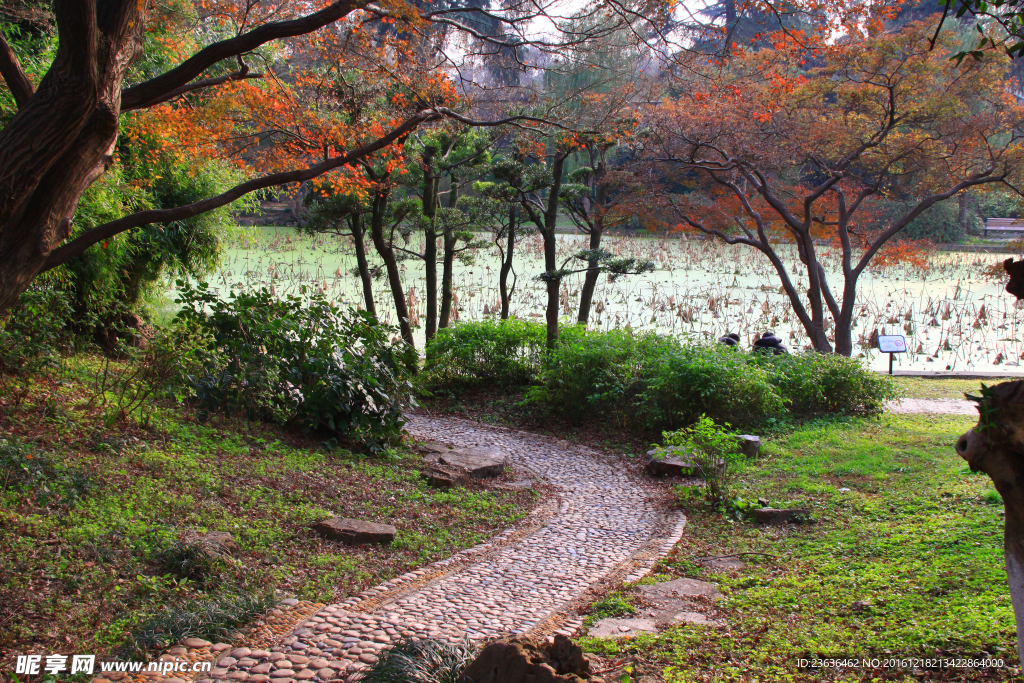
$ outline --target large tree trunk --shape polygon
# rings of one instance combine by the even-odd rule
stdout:
[[[587,326],[594,293],[600,272],[598,259],[594,254],[588,261],[588,268],[586,272],[582,289],[578,317],[578,324]],[[603,227],[600,220],[596,220],[590,232],[589,249],[595,252],[600,248]]]
[[[500,316],[502,320],[508,319],[510,311],[510,299],[514,289],[514,282],[511,291],[508,285],[508,277],[512,269],[516,236],[518,214],[516,208],[511,205],[509,217],[508,232],[506,239],[506,247],[504,251],[499,274],[499,290],[501,302],[501,311]]]
[[[59,31],[59,45],[52,65],[38,87],[0,133],[0,312],[14,304],[40,271],[51,251],[69,235],[71,222],[82,192],[109,166],[118,131],[123,77],[129,65],[141,52],[142,4],[136,0],[107,0],[101,13],[90,1],[55,0],[53,8]]]
[[[410,347],[415,348],[406,301],[401,281],[401,276],[394,250],[389,239],[384,236],[384,217],[389,197],[388,193],[374,195],[371,225],[371,236],[376,250],[384,262],[387,274],[402,337]]]
[[[979,408],[982,414],[977,427],[969,431],[957,441],[956,450],[974,472],[982,471],[989,476],[1004,502],[1005,514],[1004,539],[1004,560],[1017,629],[1017,649],[1019,658],[1024,662],[1024,380],[1000,384],[983,391]]]
[[[372,280],[369,269],[364,239],[365,235],[365,228],[363,227],[361,214],[355,213],[352,218],[351,225],[357,263],[357,267],[362,285],[365,307],[368,313],[377,317],[373,295]]]

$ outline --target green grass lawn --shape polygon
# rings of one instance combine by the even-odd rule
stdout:
[[[818,522],[802,526],[762,527],[705,508],[691,509],[685,536],[658,570],[667,578],[686,576],[711,581],[727,597],[719,606],[727,628],[680,626],[655,636],[628,641],[586,640],[588,649],[628,661],[635,680],[698,681],[827,681],[1016,680],[1009,669],[917,670],[888,667],[833,670],[800,668],[801,658],[995,657],[1017,667],[1013,616],[1002,561],[1002,504],[987,477],[970,473],[952,448],[956,438],[976,421],[964,417],[886,416],[881,419],[810,423],[770,442],[763,457],[739,472],[736,489],[747,500],[765,498],[774,506],[809,506]],[[701,557],[745,552],[764,554],[743,556],[746,566],[738,571],[710,570],[695,561]]]
[[[258,608],[273,594],[327,602],[337,600],[477,543],[525,515],[537,500],[535,491],[507,491],[473,484],[449,493],[428,488],[417,471],[418,457],[405,447],[374,459],[269,425],[233,419],[200,423],[194,414],[169,402],[150,402],[128,422],[112,419],[102,404],[117,399],[102,387],[97,358],[71,358],[59,381],[37,380],[24,397],[14,391],[0,394],[0,655],[0,669],[16,654],[76,651],[105,655],[118,647],[147,619],[161,615],[168,606],[185,608],[247,595]],[[321,540],[308,525],[331,514],[394,524],[399,532],[391,547],[349,546]],[[230,531],[242,549],[231,558],[201,567],[197,576],[185,576],[173,565],[187,532]]]

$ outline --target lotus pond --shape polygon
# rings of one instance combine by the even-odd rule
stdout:
[[[871,347],[872,333],[906,335],[910,352],[896,358],[898,370],[1017,371],[1024,348],[1021,332],[1024,312],[1004,290],[1004,277],[988,275],[989,268],[1007,258],[1008,254],[934,251],[923,265],[885,265],[866,272],[860,277],[854,332],[857,353],[875,370],[888,368],[888,357]],[[747,347],[756,333],[771,329],[793,349],[811,348],[767,258],[750,248],[682,237],[605,237],[604,246],[615,254],[653,260],[655,272],[611,281],[602,276],[595,295],[589,324],[595,328],[627,327],[669,333],[696,340],[713,340],[728,332],[737,332]],[[318,289],[342,304],[359,306],[362,301],[351,238],[331,236],[307,237],[290,228],[258,227],[231,230],[219,269],[208,280],[219,293],[264,288],[280,296]],[[455,265],[453,318],[471,321],[496,314],[499,309],[497,250],[492,246],[472,249]],[[543,320],[545,297],[544,284],[536,278],[543,269],[541,238],[534,234],[517,244],[511,313],[519,318]],[[425,309],[423,261],[414,259],[402,261],[403,281],[419,346],[422,350]],[[582,273],[563,280],[562,311],[567,323],[575,321]],[[374,285],[378,314],[385,322],[397,322],[382,266]],[[583,235],[559,235],[560,263],[587,246]],[[823,262],[834,272],[839,270],[838,252],[822,246]],[[784,254],[787,265],[797,275],[795,249]],[[406,249],[423,251],[414,235]]]

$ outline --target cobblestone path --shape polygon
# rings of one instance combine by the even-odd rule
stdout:
[[[596,597],[589,592],[605,581],[638,581],[680,538],[685,520],[680,513],[669,511],[665,499],[667,486],[634,477],[623,464],[594,450],[545,437],[455,419],[412,416],[407,427],[414,437],[459,446],[496,446],[506,451],[512,463],[544,479],[555,492],[526,522],[452,558],[402,576],[339,604],[325,606],[267,651],[222,658],[210,677],[261,683],[265,681],[358,680],[360,671],[376,660],[377,652],[403,637],[463,638],[482,639],[513,633],[573,633],[583,621],[572,611]]]

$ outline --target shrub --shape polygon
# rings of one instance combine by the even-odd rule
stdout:
[[[180,322],[196,325],[211,336],[201,371],[190,379],[199,405],[205,412],[243,413],[249,418],[294,425],[305,431],[324,430],[338,437],[362,443],[374,453],[398,440],[404,423],[400,407],[409,394],[407,371],[409,349],[402,342],[392,343],[388,339],[395,331],[361,310],[344,312],[317,293],[306,300],[291,296],[279,300],[268,292],[233,294],[225,301],[212,294],[204,283],[195,290],[182,282]]]
[[[549,355],[541,377],[542,386],[531,389],[526,401],[544,406],[574,421],[582,419],[590,412],[624,425],[631,424],[646,430],[670,429],[691,423],[705,411],[721,419],[735,421],[753,421],[783,412],[782,399],[769,381],[768,373],[751,365],[748,355],[720,346],[682,345],[674,338],[649,332],[637,333],[625,329],[606,332],[586,331],[576,328],[567,331],[557,348]]]
[[[367,683],[456,683],[461,673],[472,660],[477,650],[467,638],[458,644],[442,640],[425,639],[416,641],[403,641],[390,648],[380,652],[378,661],[366,672],[361,680]]]
[[[511,318],[503,321],[489,320],[474,322],[461,322],[440,330],[427,346],[425,372],[420,381],[426,386],[453,388],[477,386],[484,384],[499,384],[503,386],[517,386],[527,384],[535,379],[540,370],[546,335],[544,325]]]
[[[802,416],[812,416],[826,414],[875,414],[883,411],[885,402],[896,397],[896,387],[888,377],[866,370],[860,362],[854,359],[833,354],[827,355],[810,353],[786,355],[753,354],[752,361],[768,374],[771,383],[785,399],[790,413]]]
[[[555,349],[545,353],[543,325],[519,321],[461,323],[440,333],[428,347],[427,380],[431,387],[456,388],[488,383],[503,386],[521,385],[531,380],[537,383],[528,389],[525,402],[576,423],[599,415],[600,420],[653,432],[694,424],[702,415],[733,424],[749,424],[788,415],[809,416],[833,413],[875,414],[883,410],[885,401],[896,396],[891,380],[866,369],[859,361],[836,355],[805,354],[777,355],[747,352],[717,344],[687,344],[671,336],[629,330],[589,331],[575,325],[565,328]]]
[[[702,415],[693,426],[673,432],[663,432],[663,438],[666,447],[684,448],[699,470],[706,484],[706,491],[709,502],[714,504],[728,501],[733,470],[733,466],[742,456],[737,439],[737,435],[727,430],[729,424],[719,425],[709,417]]]
[[[648,371],[644,389],[635,400],[635,409],[642,426],[650,430],[670,429],[693,423],[703,414],[713,415],[718,420],[740,423],[751,423],[784,413],[784,399],[771,383],[769,373],[753,364],[751,355],[720,345],[681,345],[673,342]]]
[[[66,294],[50,289],[34,289],[22,294],[17,304],[10,309],[0,324],[0,373],[28,376],[58,367],[62,353],[72,342],[66,330],[71,314],[70,301]]]

